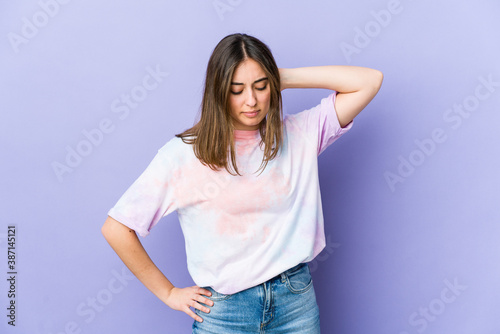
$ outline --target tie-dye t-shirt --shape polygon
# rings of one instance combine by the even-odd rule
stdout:
[[[315,107],[298,113],[284,116],[284,145],[277,157],[270,161],[262,173],[256,172],[262,163],[263,147],[259,147],[260,137],[259,131],[235,130],[236,162],[241,176],[233,176],[224,169],[214,171],[200,162],[194,154],[192,145],[184,143],[180,138],[174,137],[163,146],[146,169],[122,196],[108,213],[111,217],[132,229],[144,238],[161,218],[176,210],[185,240],[188,269],[193,281],[199,286],[209,286],[222,294],[232,294],[257,285],[300,263],[312,261],[325,246],[323,216],[318,173],[318,155],[352,127],[352,122],[341,129],[334,107],[335,91]]]

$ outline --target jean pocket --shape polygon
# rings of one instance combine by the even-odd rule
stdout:
[[[225,300],[231,297],[233,295],[231,294],[223,294],[216,291],[212,288],[208,286],[209,287],[202,287],[205,289],[210,291],[211,292],[211,296],[203,296],[213,301],[220,301]]]
[[[286,281],[285,283],[287,287],[292,293],[299,294],[307,292],[313,285],[312,278],[309,267],[306,262],[302,265],[286,273]]]

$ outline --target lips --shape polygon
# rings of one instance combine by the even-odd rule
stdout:
[[[257,116],[257,115],[260,110],[257,110],[253,111],[243,112],[245,116],[250,117],[248,118],[252,118],[256,116]]]

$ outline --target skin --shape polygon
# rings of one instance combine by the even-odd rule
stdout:
[[[211,310],[200,304],[200,302],[213,307],[213,302],[204,296],[209,296],[212,294],[208,290],[195,286],[180,288],[174,286],[155,265],[143,247],[134,230],[132,230],[109,216],[102,227],[102,233],[108,242],[124,263],[131,271],[151,292],[172,309],[184,312],[197,321],[202,322],[202,318],[196,315],[189,307],[193,307],[207,313]]]
[[[375,96],[378,92],[381,86],[383,79],[383,73],[377,70],[363,67],[331,65],[327,66],[305,67],[289,69],[280,69],[281,85],[282,90],[290,88],[320,88],[338,91],[335,103],[335,109],[340,125],[344,127],[350,123],[368,104]]]
[[[238,130],[256,130],[261,122],[266,116],[269,110],[270,98],[270,87],[265,73],[260,65],[254,59],[246,59],[235,69],[231,83],[231,88],[229,98],[229,102],[234,128]],[[245,112],[258,110],[257,116],[253,118],[245,117]]]
[[[210,309],[200,304],[200,302],[213,307],[213,302],[204,296],[210,296],[210,291],[197,286],[182,288],[175,287],[156,266],[146,252],[134,231],[112,218],[108,216],[102,228],[102,232],[107,241],[130,270],[146,287],[170,308],[184,312],[200,323],[204,320],[195,314],[190,307],[209,313]],[[306,67],[289,69],[279,69],[281,80],[281,90],[292,88],[322,88],[338,91],[335,103],[336,113],[341,126],[345,127],[364,109],[377,93],[382,83],[383,77],[382,72],[369,68],[350,66],[333,66]],[[267,81],[255,82],[265,76],[264,72],[255,61],[248,59],[240,64],[235,71],[231,82],[239,83],[231,86],[231,91],[241,94],[230,94],[231,115],[236,129],[245,130],[255,130],[267,113],[269,108],[269,85],[261,91]],[[247,118],[243,113],[250,110],[260,110],[258,117],[253,119]]]

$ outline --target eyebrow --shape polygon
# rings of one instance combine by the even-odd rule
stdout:
[[[269,80],[268,79],[267,77],[264,77],[259,79],[255,81],[254,80],[254,84],[265,80]],[[243,83],[233,82],[231,82],[231,85],[244,85]]]

